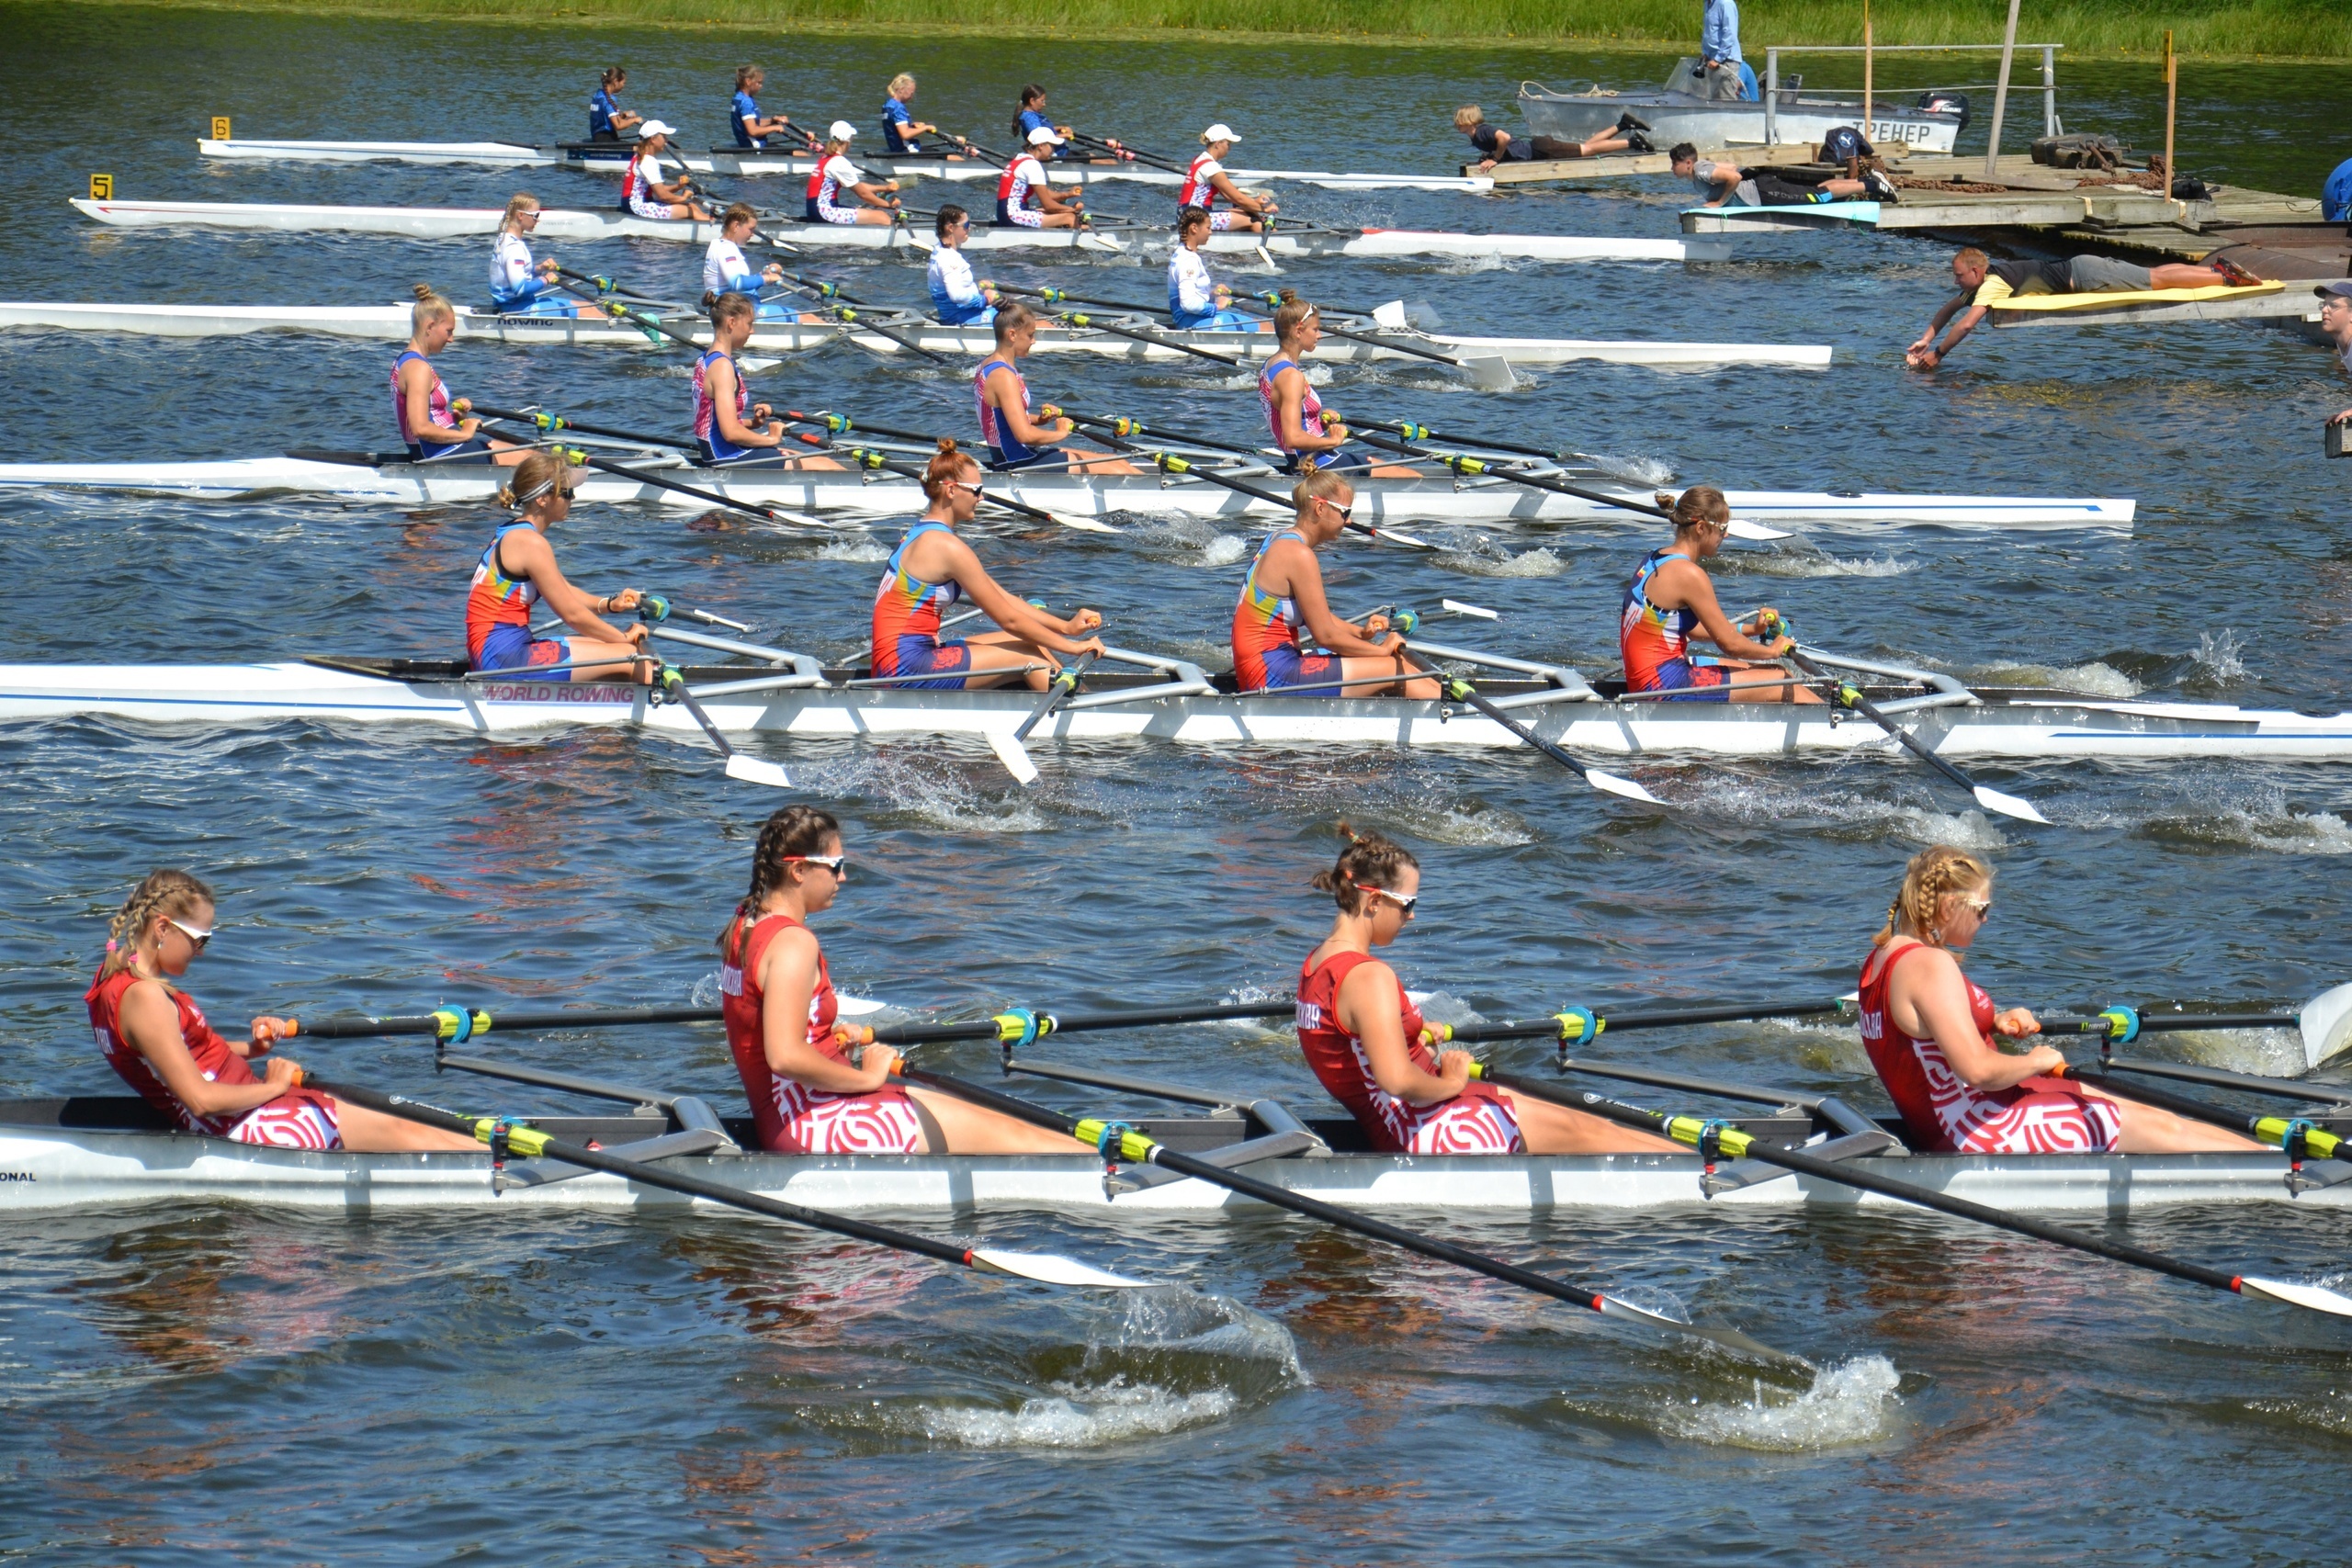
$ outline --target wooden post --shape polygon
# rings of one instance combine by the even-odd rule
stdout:
[[[1998,179],[1997,165],[2018,19],[2019,0],[2009,0],[1996,86],[1996,94],[1984,169],[1984,179],[1990,181]]]
[[[2165,71],[2167,93],[2165,144],[2161,195],[2169,202],[2173,197],[2173,189],[2177,177],[2175,171],[2175,136],[2177,79],[2177,59],[2174,50],[2174,32],[2166,28],[2164,35]]]
[[[1862,35],[1864,75],[1860,125],[1857,128],[1865,140],[1871,139],[1871,108],[1873,87],[1873,67],[1872,31],[1869,0],[1862,0]]]

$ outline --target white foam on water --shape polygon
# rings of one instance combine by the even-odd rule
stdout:
[[[967,1407],[925,1408],[901,1418],[925,1438],[971,1449],[1052,1448],[1089,1449],[1170,1433],[1227,1418],[1239,1406],[1230,1391],[1216,1389],[1182,1395],[1152,1385],[1129,1385],[1116,1377],[1107,1384],[1089,1388],[1062,1384],[1051,1394],[1027,1399],[1011,1411]]]
[[[2010,840],[1984,812],[1973,808],[1955,811],[1900,803],[1840,788],[1796,792],[1781,784],[1735,780],[1720,774],[1709,776],[1699,791],[1707,812],[1740,822],[1782,824],[1806,817],[1817,817],[1846,831],[1859,827],[1922,845],[1943,843],[1973,852],[1993,852],[2007,847]]]
[[[1483,541],[1482,547],[1444,549],[1434,557],[1436,564],[1462,574],[1503,579],[1536,579],[1560,576],[1566,569],[1566,563],[1551,548],[1540,547],[1513,555]]]
[[[1634,483],[1653,487],[1666,486],[1672,479],[1675,470],[1664,461],[1642,453],[1585,453],[1583,458],[1603,473]]]
[[[887,560],[890,552],[878,542],[867,537],[849,537],[829,540],[816,550],[815,557],[820,559],[856,562],[877,562]]]
[[[2036,664],[1996,664],[1967,671],[1965,680],[1986,684],[2051,688],[2118,699],[2136,697],[2145,691],[2144,685],[2104,661],[2096,660],[2063,667]]]
[[[1841,558],[1815,549],[1793,549],[1777,547],[1726,554],[1717,558],[1718,569],[1729,576],[1758,576],[1786,579],[1817,579],[1838,578],[1881,579],[1896,577],[1917,570],[1922,562],[1888,557]]]
[[[796,764],[797,778],[804,791],[820,795],[862,795],[935,826],[963,832],[1017,833],[1042,830],[1053,822],[1030,792],[982,791],[954,760],[936,754],[906,754],[886,748],[811,764]],[[1002,773],[992,759],[972,764]]]
[[[1666,1407],[1661,1426],[1670,1435],[1702,1443],[1769,1452],[1805,1452],[1871,1442],[1892,1434],[1900,1406],[1899,1375],[1887,1359],[1873,1354],[1818,1369],[1810,1388],[1790,1398],[1759,1383],[1749,1401]]]
[[[1249,543],[1238,535],[1219,534],[1208,541],[1201,552],[1201,565],[1209,568],[1219,568],[1238,562],[1249,552]]]
[[[2236,1072],[2272,1077],[2299,1077],[2310,1069],[2301,1031],[2291,1027],[2257,1030],[2187,1031],[2167,1032],[2164,1037],[2169,1051],[2177,1051],[2191,1063]]]
[[[2238,801],[2227,801],[2210,794],[2199,794],[2175,808],[2150,815],[2143,830],[2164,839],[2231,849],[2255,849],[2278,854],[2329,857],[2352,854],[2352,822],[2333,811],[2297,812],[2288,804],[2283,788],[2265,787],[2238,793]]]
[[[2209,632],[2199,633],[2199,645],[2190,655],[2207,681],[2216,683],[2229,683],[2244,680],[2249,672],[2244,659],[2245,645],[2232,629],[2225,627],[2217,635]]]

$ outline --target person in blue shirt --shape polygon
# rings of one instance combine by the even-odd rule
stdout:
[[[1753,73],[1744,63],[1739,39],[1739,15],[1737,0],[1705,0],[1700,61],[1692,74],[1702,79],[1701,96],[1714,98],[1756,98],[1759,96]],[[1736,82],[1736,90],[1726,91]]]
[[[639,124],[643,117],[619,107],[616,101],[618,93],[627,86],[628,73],[625,68],[616,65],[601,73],[599,88],[592,96],[589,107],[589,138],[597,141],[618,141],[623,133]]]
[[[758,151],[766,145],[766,139],[786,133],[789,126],[789,116],[763,117],[755,97],[764,85],[764,68],[755,64],[739,66],[735,77],[735,89],[730,102],[729,119],[737,148]]]
[[[910,73],[900,73],[890,81],[881,114],[885,152],[889,155],[922,155],[924,150],[920,140],[924,135],[938,134],[938,126],[913,118],[910,106],[917,91],[917,80]],[[960,154],[947,153],[949,159],[960,159]]]
[[[2334,170],[2324,186],[2322,194],[2323,220],[2330,221],[2345,221],[2352,219],[2352,158],[2348,158]]]

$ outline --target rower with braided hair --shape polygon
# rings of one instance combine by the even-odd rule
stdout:
[[[300,1066],[282,1058],[271,1061],[259,1077],[247,1064],[295,1030],[288,1020],[255,1017],[245,1039],[232,1041],[214,1031],[192,998],[175,985],[216,934],[216,907],[211,888],[186,871],[164,868],[153,871],[130,893],[110,922],[107,952],[85,998],[94,1033],[109,1065],[130,1087],[184,1132],[279,1148],[366,1152],[477,1150],[476,1141],[342,1101],[304,1086]]]
[[[1339,830],[1348,841],[1332,868],[1316,875],[1310,886],[1332,896],[1339,912],[1329,936],[1303,963],[1297,992],[1296,1030],[1307,1065],[1332,1095],[1353,1115],[1378,1153],[1425,1155],[1679,1153],[1673,1143],[1566,1107],[1526,1098],[1469,1077],[1474,1059],[1466,1050],[1433,1051],[1438,1035],[1429,1028],[1390,966],[1373,956],[1373,948],[1394,942],[1415,914],[1421,880],[1418,861],[1408,849],[1376,833],[1358,833],[1342,821]]]
[[[1959,964],[1990,917],[1993,873],[1979,858],[1949,845],[1935,845],[1914,855],[1860,972],[1859,1008],[1861,1042],[1892,1098],[1916,1149],[1937,1153],[2005,1154],[2211,1152],[2257,1149],[2263,1145],[2221,1128],[2062,1080],[2065,1057],[2047,1044],[2014,1055],[1996,1048],[1996,1036],[2024,1040],[2041,1032],[2035,1015],[2022,1007],[1996,1012],[1989,994],[1964,976]]]
[[[750,886],[719,936],[721,1007],[729,1040],[764,1149],[791,1154],[944,1154],[1091,1153],[1075,1140],[948,1096],[893,1081],[899,1053],[874,1041],[871,1028],[842,1023],[826,962],[807,920],[833,905],[850,874],[839,820],[822,808],[797,804],[775,812],[761,829],[753,853]]]
[[[621,629],[600,618],[605,614],[637,608],[642,597],[635,588],[594,598],[570,583],[559,567],[547,530],[569,517],[576,479],[561,451],[534,450],[517,468],[499,500],[518,515],[499,527],[478,560],[465,605],[469,663],[476,671],[514,670],[517,680],[650,682],[657,660],[642,651],[650,629],[641,622]],[[543,601],[575,635],[567,638],[535,639],[531,622],[534,607]]]

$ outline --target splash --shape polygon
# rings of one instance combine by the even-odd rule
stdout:
[[[2006,848],[2009,841],[1996,823],[1980,810],[1951,811],[1822,788],[1798,795],[1777,784],[1710,774],[1699,793],[1711,812],[1738,822],[1777,826],[1809,818],[1825,822],[1840,834],[1860,831],[1873,838],[1896,837],[1919,845],[1943,843],[1983,853]]]
[[[1241,559],[1248,551],[1248,542],[1238,536],[1220,533],[1209,540],[1201,549],[1201,564],[1210,569],[1230,565]]]
[[[1462,574],[1503,579],[1548,578],[1561,575],[1566,569],[1566,564],[1553,549],[1541,547],[1514,555],[1481,539],[1477,547],[1443,550],[1435,557],[1436,564]]]
[[[887,560],[890,552],[878,542],[864,537],[831,539],[817,549],[814,557],[820,559],[855,562],[877,562]]]
[[[1922,563],[1891,557],[1841,558],[1822,551],[1776,548],[1744,552],[1720,558],[1720,568],[1728,575],[1757,576],[1792,580],[1840,578],[1883,579],[1895,577],[1917,570]]]
[[[2334,856],[2352,854],[2352,823],[2332,811],[2296,812],[2288,805],[2283,788],[2256,789],[2231,803],[2211,793],[2196,795],[2175,809],[2150,816],[2141,830],[2148,837],[2192,845],[2233,850],[2251,848],[2274,853],[2302,856]]]
[[[2043,687],[2116,699],[2138,697],[2145,689],[2142,683],[2104,661],[2095,660],[2076,665],[2061,667],[2035,664],[1996,664],[1972,671],[1967,678],[1980,683],[2030,687]]]
[[[2232,628],[2224,628],[2217,635],[2208,632],[2200,632],[2199,647],[2190,652],[2190,659],[2198,668],[2198,677],[2201,682],[2213,685],[2224,685],[2246,679],[2249,671],[2243,657],[2245,646]]]
[[[1817,1371],[1811,1387],[1792,1398],[1773,1398],[1760,1383],[1750,1400],[1732,1404],[1668,1406],[1662,1424],[1668,1434],[1694,1441],[1768,1452],[1804,1452],[1875,1441],[1892,1433],[1900,1404],[1898,1373],[1884,1357],[1868,1355]]]
[[[972,1449],[1038,1448],[1089,1449],[1178,1431],[1227,1418],[1239,1406],[1237,1397],[1227,1390],[1207,1390],[1183,1396],[1151,1385],[1132,1385],[1117,1379],[1091,1390],[1060,1384],[1047,1396],[1026,1399],[1011,1411],[967,1408],[927,1408],[902,1418],[921,1438]]]
[[[1052,823],[1030,793],[983,792],[969,774],[949,756],[934,752],[903,754],[882,749],[797,767],[804,791],[821,796],[866,796],[915,819],[956,831],[986,833],[1019,833],[1042,830]],[[995,769],[992,760],[974,765]]]

